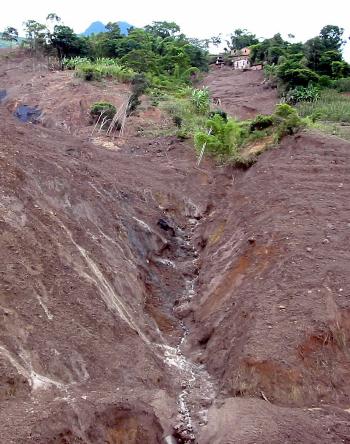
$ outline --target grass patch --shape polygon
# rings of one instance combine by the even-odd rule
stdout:
[[[339,93],[333,90],[325,90],[320,95],[319,99],[314,102],[303,102],[298,105],[297,109],[301,117],[309,117],[313,122],[320,121],[350,123],[350,97]]]
[[[115,79],[121,82],[130,82],[135,76],[135,72],[131,69],[121,65],[116,59],[102,58],[97,59],[94,61],[84,57],[77,57],[69,59],[65,59],[63,63],[66,68],[74,70],[76,75],[87,81],[100,80],[103,78],[108,78]]]
[[[207,114],[202,112],[202,108],[193,100],[193,92],[192,88],[182,88],[176,95],[162,94],[157,94],[157,99],[159,108],[169,114],[174,124],[174,132],[172,133],[183,139],[192,138],[195,133],[206,127],[205,126],[207,121]]]

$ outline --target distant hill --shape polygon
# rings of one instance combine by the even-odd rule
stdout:
[[[0,40],[0,48],[9,48],[18,46],[24,38],[20,37],[19,36],[18,42],[12,42],[12,45],[11,42],[1,39]]]
[[[107,32],[105,26],[101,21],[97,21],[92,23],[91,24],[82,34],[82,35],[87,36],[103,32]],[[126,22],[120,21],[117,22],[121,30],[121,33],[125,35],[127,34],[127,29],[133,26]]]

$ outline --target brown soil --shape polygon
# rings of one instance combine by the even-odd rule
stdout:
[[[11,113],[13,101],[35,97],[46,115],[64,116],[58,105],[63,96],[66,109],[79,113],[72,73],[44,72],[48,86],[40,86],[40,72],[31,72],[28,58],[13,56],[0,62],[0,88],[11,92],[0,106],[0,403],[1,443],[95,444],[172,443],[190,442],[191,433],[180,399],[185,399],[198,443],[350,443],[350,302],[349,247],[350,233],[349,187],[350,143],[308,132],[284,139],[280,147],[260,154],[259,161],[246,171],[216,166],[206,159],[198,169],[191,145],[172,138],[149,139],[135,136],[136,122],[118,151],[88,142],[89,122],[83,116],[74,121],[71,133],[57,125],[21,124]],[[85,91],[87,104],[101,92],[122,98],[126,87],[107,83],[103,86],[79,83],[77,97]],[[210,74],[205,82],[214,89],[233,75],[250,89],[253,76],[261,73],[233,73],[225,69]],[[137,119],[161,121],[158,112],[145,110]],[[267,101],[273,106],[275,92],[270,90],[263,109],[256,106],[254,113],[268,111]],[[31,78],[31,94],[27,95],[27,78]]]
[[[253,117],[258,114],[268,114],[272,113],[277,102],[277,91],[268,87],[264,82],[264,77],[262,71],[251,71],[245,72],[226,67],[220,69],[216,68],[212,69],[203,83],[204,86],[208,86],[215,101],[220,100],[218,107],[223,109],[231,115],[240,119],[248,119]]]

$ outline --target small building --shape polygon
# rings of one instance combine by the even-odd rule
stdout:
[[[234,69],[238,69],[242,70],[251,68],[250,59],[250,48],[246,47],[239,50],[235,49],[236,50],[231,50],[232,65]]]

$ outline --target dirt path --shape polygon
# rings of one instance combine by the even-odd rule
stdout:
[[[65,130],[21,123],[14,118],[6,104],[0,105],[0,398],[0,429],[3,443],[167,444],[276,443],[342,443],[350,441],[349,281],[349,191],[350,144],[308,132],[285,139],[280,148],[264,153],[248,171],[218,166],[206,158],[198,169],[191,145],[169,137],[150,139],[132,136],[119,151],[103,149],[86,141],[82,131],[73,136]],[[258,73],[235,73],[221,69],[219,78],[211,73],[206,82],[213,91],[225,89],[224,103],[234,108],[256,100],[248,97],[231,99],[241,91],[260,91]],[[0,90],[7,89],[8,73],[0,78]],[[58,81],[56,72],[46,78],[48,84]],[[33,92],[41,95],[34,73]],[[238,80],[230,91],[231,78]],[[257,105],[254,112],[265,112]]]

